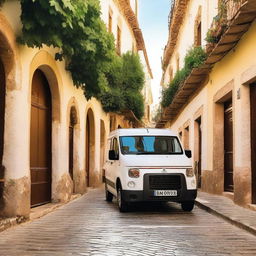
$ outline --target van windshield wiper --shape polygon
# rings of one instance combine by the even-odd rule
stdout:
[[[158,154],[155,152],[137,152],[136,155],[144,154],[142,155],[146,154],[144,155],[151,154]]]
[[[178,154],[182,154],[182,152],[137,152],[134,154],[139,155],[173,155],[171,154],[175,155]]]

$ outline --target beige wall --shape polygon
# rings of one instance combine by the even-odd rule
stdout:
[[[233,163],[234,167],[234,199],[238,204],[245,205],[250,204],[251,200],[251,159],[250,136],[250,101],[249,88],[247,84],[256,80],[256,60],[254,55],[256,42],[256,23],[254,22],[247,33],[244,35],[238,44],[231,52],[215,65],[209,76],[209,80],[202,90],[195,95],[182,110],[176,119],[172,123],[166,125],[178,132],[188,120],[194,120],[194,115],[201,106],[203,108],[202,117],[202,153],[203,189],[210,192],[219,193],[223,193],[223,151],[223,135],[219,133],[223,130],[223,117],[221,117],[223,113],[223,107],[222,102],[228,93],[232,93],[233,103],[233,131],[234,159]],[[194,145],[194,137],[190,135],[190,145]],[[191,134],[194,135],[194,126],[192,121]]]
[[[1,45],[0,56],[5,66],[6,72],[6,100],[4,146],[3,164],[5,168],[5,179],[4,206],[0,209],[0,213],[9,216],[21,215],[29,217],[30,209],[30,193],[31,189],[30,178],[30,132],[31,88],[32,78],[36,69],[40,69],[46,77],[50,87],[52,99],[52,150],[52,175],[52,201],[68,201],[73,193],[84,193],[86,189],[86,119],[88,110],[91,109],[94,117],[95,139],[94,152],[92,162],[93,169],[91,170],[93,181],[92,186],[96,186],[101,182],[103,154],[103,148],[110,130],[110,114],[106,114],[102,109],[101,105],[96,99],[86,100],[81,89],[77,89],[73,84],[70,74],[65,70],[65,62],[54,61],[56,50],[46,46],[41,49],[34,49],[16,44],[16,36],[22,27],[19,20],[20,8],[18,1],[7,1],[0,11],[0,41]],[[110,5],[114,13],[113,22],[113,28],[119,23],[122,27],[122,53],[132,49],[134,38],[130,28],[113,1],[101,1],[102,7],[102,16],[105,22],[108,20],[108,11]],[[70,111],[71,107],[75,107],[77,115],[77,122],[74,128],[74,181],[70,179],[68,162],[69,152],[69,133]],[[117,123],[123,127],[129,127],[132,125],[122,116],[117,116]]]
[[[122,14],[119,9],[114,0],[102,0],[100,1],[101,5],[101,10],[102,14],[101,16],[103,20],[106,24],[108,27],[108,23],[109,11],[111,9],[113,13],[112,14],[112,32],[115,38],[117,38],[117,26],[119,26],[121,30],[121,53],[124,53],[133,49],[133,46],[136,47],[136,42],[131,29],[128,24],[126,19]]]

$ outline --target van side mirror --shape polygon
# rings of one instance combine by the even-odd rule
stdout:
[[[109,160],[119,160],[119,158],[118,154],[116,154],[115,150],[109,150]]]
[[[192,154],[191,150],[185,150],[185,155],[189,158],[193,157],[192,156]]]

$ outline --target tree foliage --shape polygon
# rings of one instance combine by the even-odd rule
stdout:
[[[61,50],[54,56],[59,60],[65,59],[67,64],[67,68],[71,73],[75,85],[84,89],[85,95],[88,98],[99,95],[102,87],[106,86],[104,76],[104,72],[108,69],[114,53],[114,39],[112,35],[107,32],[106,27],[100,17],[100,8],[99,1],[91,0],[78,0],[74,1],[68,0],[20,0],[22,9],[21,20],[23,24],[22,33],[18,41],[31,47],[41,47],[44,45],[57,47]]]
[[[110,112],[115,111],[118,107],[120,112],[127,110],[132,110],[137,118],[141,119],[144,114],[144,100],[141,91],[144,84],[145,78],[142,66],[138,55],[130,52],[128,52],[120,57],[116,56],[114,61],[112,63],[108,73],[106,75],[108,82],[112,87],[102,93],[101,100],[103,108],[106,112]]]
[[[37,47],[41,48],[45,45],[59,49],[55,56],[56,61],[65,59],[66,65],[66,69],[70,71],[75,86],[83,89],[85,97],[89,99],[93,96],[100,100],[105,111],[120,112],[124,110],[131,109],[139,119],[143,116],[143,99],[141,92],[144,82],[144,73],[139,58],[136,54],[128,53],[120,57],[116,55],[113,34],[107,32],[106,26],[100,16],[100,4],[98,0],[20,0],[21,6],[21,21],[23,25],[21,33],[18,38],[18,42],[29,47]],[[5,0],[0,0],[1,5]]]

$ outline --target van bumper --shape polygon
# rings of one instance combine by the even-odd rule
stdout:
[[[123,199],[127,202],[132,202],[151,201],[169,201],[178,202],[189,201],[193,201],[196,199],[197,195],[197,191],[196,189],[194,190],[183,190],[179,191],[178,196],[171,196],[166,197],[160,196],[154,196],[153,193],[154,195],[153,191],[138,191],[124,190],[122,191],[122,195]]]

